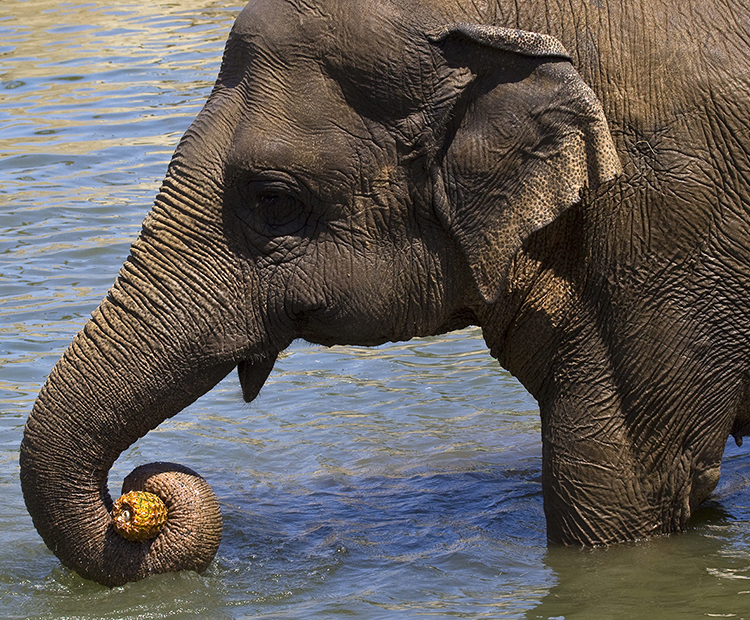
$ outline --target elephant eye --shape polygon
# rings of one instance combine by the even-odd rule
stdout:
[[[304,224],[301,220],[304,210],[302,202],[292,195],[275,191],[262,191],[257,194],[254,207],[255,215],[254,219],[265,227],[279,234],[289,234],[294,231],[294,226]]]
[[[263,184],[250,183],[242,193],[242,219],[258,233],[267,238],[299,234],[307,223],[308,211],[305,204],[298,195],[277,183]]]

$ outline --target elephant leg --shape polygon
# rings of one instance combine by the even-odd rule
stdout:
[[[575,545],[607,544],[630,538],[642,537],[659,529],[658,516],[652,513],[634,474],[636,466],[636,456],[628,437],[623,418],[619,413],[619,399],[615,391],[610,389],[603,399],[601,392],[596,393],[596,402],[579,390],[562,390],[548,405],[540,407],[542,419],[544,509],[547,523],[547,535],[550,542]]]
[[[719,479],[721,457],[742,395],[742,382],[721,371],[710,372],[699,363],[677,383],[658,376],[658,369],[652,367],[652,375],[636,378],[606,362],[607,354],[595,355],[597,346],[589,346],[585,353],[591,363],[582,362],[582,354],[572,358],[577,362],[557,369],[549,396],[540,400],[543,446],[543,492],[549,542],[578,545],[606,544],[652,536],[685,529],[691,513],[713,490]]]

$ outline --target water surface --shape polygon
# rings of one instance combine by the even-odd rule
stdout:
[[[153,199],[175,145],[211,90],[228,30],[240,6],[223,0],[182,0],[122,3],[3,0],[0,4],[0,508],[0,617],[7,618],[483,618],[750,618],[750,457],[730,444],[718,489],[687,534],[596,550],[548,549],[545,543],[538,413],[534,400],[490,358],[477,329],[371,349],[344,347],[325,349],[297,341],[281,359],[257,401],[243,405],[237,378],[230,376],[205,397],[136,444],[114,465],[112,488],[135,466],[154,460],[175,460],[196,469],[214,485],[225,517],[225,535],[216,560],[205,574],[169,574],[109,590],[62,568],[34,531],[20,494],[17,459],[23,424],[36,394],[55,361],[107,291]]]

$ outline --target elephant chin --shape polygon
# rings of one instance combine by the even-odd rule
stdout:
[[[277,355],[259,360],[246,360],[239,363],[237,367],[240,382],[242,390],[243,398],[248,403],[252,401],[256,398],[274,366],[277,356]]]

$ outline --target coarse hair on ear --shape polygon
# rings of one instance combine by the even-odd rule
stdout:
[[[563,44],[549,35],[506,28],[457,23],[432,32],[427,36],[462,84],[463,95],[457,99],[444,142],[432,168],[433,202],[438,218],[454,238],[467,261],[479,293],[486,303],[496,303],[507,279],[512,260],[530,234],[548,224],[580,200],[584,188],[594,188],[620,174],[621,167],[600,102],[572,65]],[[467,80],[467,69],[473,77]]]

